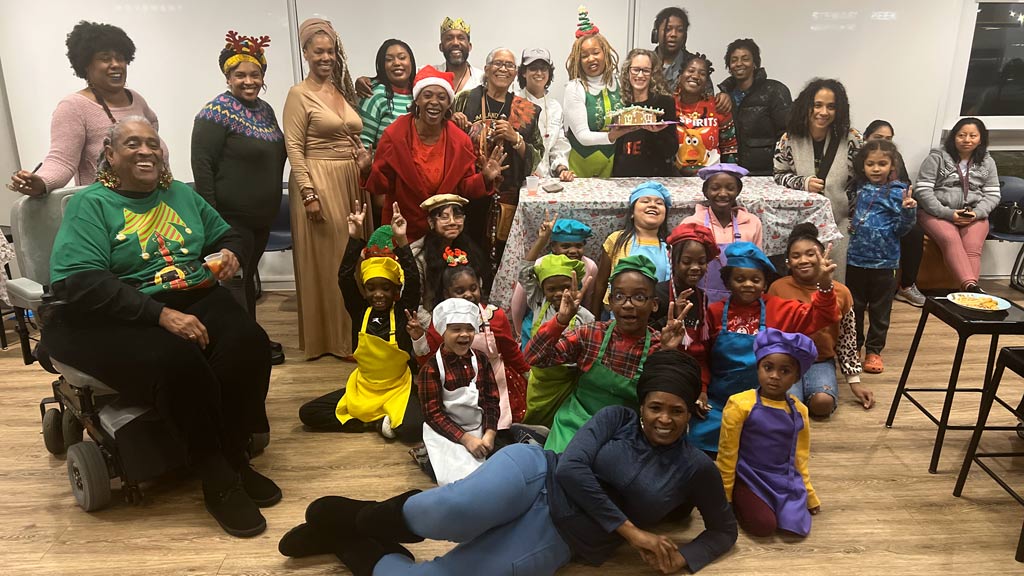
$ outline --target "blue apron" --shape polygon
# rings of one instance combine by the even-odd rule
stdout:
[[[659,283],[669,280],[671,276],[671,268],[667,245],[664,241],[660,241],[658,246],[639,244],[638,240],[634,236],[629,253],[630,256],[643,255],[652,261],[656,267],[656,274]]]
[[[720,271],[726,264],[725,250],[729,243],[717,243],[720,250],[719,255],[715,260],[709,261],[707,271],[698,285],[705,292],[709,304],[725,300],[731,296],[731,292],[727,290],[722,280]],[[741,237],[734,213],[731,219],[733,231],[733,242],[741,241]],[[710,217],[711,211],[709,207],[705,215],[704,226],[711,229]]]
[[[758,387],[756,361],[753,348],[755,336],[728,331],[728,313],[730,301],[726,300],[723,310],[721,330],[712,348],[710,360],[711,370],[711,381],[708,391],[708,398],[711,409],[704,420],[693,418],[690,422],[688,436],[689,442],[704,451],[717,453],[722,414],[725,405],[731,395]],[[758,331],[764,331],[766,310],[763,298],[761,299]]]

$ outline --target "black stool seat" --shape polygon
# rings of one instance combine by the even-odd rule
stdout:
[[[1006,403],[998,398],[997,393],[1004,370],[1008,369],[1024,378],[1024,347],[1004,347],[1000,352],[991,381],[987,381],[979,410],[978,420],[953,492],[953,496],[960,497],[972,464],[976,464],[991,477],[1020,504],[1024,507],[1024,498],[1011,487],[990,467],[981,458],[1003,458],[1024,456],[1024,452],[978,452],[981,436],[986,429],[994,429],[986,426],[993,402],[998,401],[1006,407]],[[1024,562],[1024,526],[1023,524],[1015,558],[1019,562]],[[1008,408],[1018,419],[1024,418],[1024,411],[1019,404],[1016,409]]]
[[[982,393],[988,387],[998,349],[999,335],[1024,335],[1024,309],[1012,302],[1009,309],[1001,311],[973,311],[962,307],[944,298],[927,297],[893,400],[885,427],[892,427],[901,399],[905,397],[938,427],[929,468],[930,473],[936,473],[946,430],[975,430],[977,425],[949,425],[949,419],[955,392]],[[929,316],[934,316],[955,330],[958,336],[958,343],[953,359],[948,385],[944,387],[906,387],[910,372]],[[974,335],[987,335],[991,337],[985,375],[982,388],[958,388],[957,386],[967,340]],[[918,401],[912,393],[923,393],[928,392],[945,392],[942,414],[937,418]],[[993,426],[986,428],[992,430],[1015,430],[1015,427]],[[1012,412],[1012,407],[996,397],[995,400]]]

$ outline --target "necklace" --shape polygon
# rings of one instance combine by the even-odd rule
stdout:
[[[482,102],[483,106],[484,116],[483,120],[487,120],[490,114],[488,108],[487,101],[489,97],[487,94],[485,88],[482,98]],[[507,94],[506,97],[502,103],[502,107],[498,110],[497,115],[500,119],[508,101]]]
[[[468,76],[470,71],[470,67],[467,61],[465,65],[466,67],[464,72],[459,76],[458,80],[455,84],[455,90],[454,90],[456,94],[460,92],[462,87]]]
[[[870,200],[862,215],[859,222],[852,218],[847,230],[851,236],[855,234],[857,229],[862,225],[870,215],[870,211],[875,201],[884,194],[888,194],[889,190],[889,184],[877,188],[875,193]],[[854,207],[854,214],[856,211],[856,204]]]

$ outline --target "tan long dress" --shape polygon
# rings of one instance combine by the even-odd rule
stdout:
[[[347,314],[338,284],[338,271],[348,240],[347,218],[356,199],[365,204],[369,196],[360,188],[355,154],[362,123],[357,111],[346,103],[341,111],[334,110],[314,94],[312,85],[307,80],[289,89],[282,122],[291,170],[289,185],[294,271],[298,301],[299,343],[308,360],[327,354],[343,357],[352,355],[354,344],[351,339],[351,320]],[[318,195],[325,222],[314,223],[306,219],[301,190],[310,185]],[[374,228],[368,213],[364,223],[364,239]]]

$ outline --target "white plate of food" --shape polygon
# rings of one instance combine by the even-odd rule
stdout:
[[[992,295],[966,292],[957,292],[948,295],[947,299],[957,305],[971,310],[987,312],[999,311],[1008,309],[1012,305],[1006,300]]]

